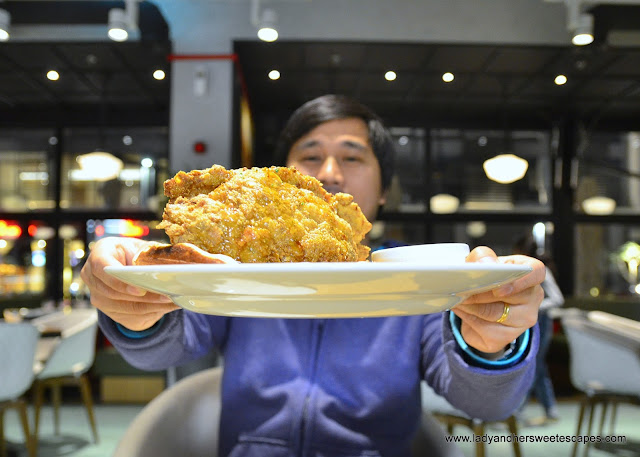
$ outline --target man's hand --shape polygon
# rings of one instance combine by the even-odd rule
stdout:
[[[532,267],[533,271],[527,275],[493,290],[468,297],[466,300],[452,308],[453,312],[462,319],[461,332],[462,336],[468,345],[483,353],[495,353],[501,351],[527,329],[535,325],[538,315],[538,309],[544,297],[544,293],[541,284],[545,277],[546,272],[544,264],[536,259],[521,255],[516,255],[497,257],[493,250],[487,247],[476,247],[467,258],[467,262],[502,263],[524,265]]]
[[[149,242],[132,238],[105,238],[95,244],[81,272],[81,276],[91,293],[91,303],[112,319],[129,329],[136,331],[144,330],[152,326],[165,314],[179,308],[166,296],[149,292],[127,284],[106,273],[103,269],[107,266],[131,265],[133,258],[138,251],[149,244]]]

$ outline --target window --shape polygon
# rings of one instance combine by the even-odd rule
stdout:
[[[52,130],[24,129],[13,129],[11,130],[0,130],[0,210],[7,212],[20,212],[44,210],[50,210],[55,206],[52,177],[54,171],[52,166],[50,152],[58,140]]]
[[[445,195],[455,197],[459,202],[458,206],[450,206],[452,212],[470,213],[485,212],[513,212],[548,213],[551,209],[551,163],[549,149],[549,133],[541,131],[512,131],[505,137],[504,131],[445,129],[434,129],[431,134],[431,159],[429,170],[431,177],[433,195]],[[501,184],[488,178],[483,168],[483,163],[490,158],[504,153],[512,153],[528,162],[526,173],[523,178],[509,184]],[[437,212],[432,198],[430,207]]]
[[[165,178],[168,165],[167,138],[167,128],[88,129],[74,128],[64,130],[64,150],[62,162],[62,196],[60,204],[63,209],[78,209],[83,208],[121,210],[157,210],[162,199],[162,185],[158,186],[159,180]],[[122,169],[113,177],[96,179],[82,169],[77,159],[81,155],[93,152],[98,149],[104,150],[122,161]]]
[[[575,211],[594,215],[619,214],[640,214],[640,132],[595,132],[587,137],[585,150],[578,158],[576,165],[578,172],[577,188],[575,194]]]

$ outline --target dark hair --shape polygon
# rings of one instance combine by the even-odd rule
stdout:
[[[277,164],[285,165],[290,149],[296,141],[319,125],[328,121],[349,118],[360,118],[368,125],[369,139],[374,153],[379,163],[381,174],[382,189],[385,190],[389,186],[393,173],[394,149],[390,133],[384,125],[380,117],[369,108],[353,99],[340,95],[325,95],[307,102],[297,109],[288,120],[277,141],[274,154]]]

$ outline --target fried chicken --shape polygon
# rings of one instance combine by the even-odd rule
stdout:
[[[229,170],[217,165],[208,169],[180,172],[164,183],[165,194],[170,198],[164,210],[163,220],[158,226],[166,231],[172,243],[190,243],[210,253],[223,254],[243,263],[270,262],[342,262],[366,260],[370,249],[361,243],[371,226],[351,195],[339,193],[334,196],[325,190],[317,179],[302,174],[293,168],[278,167]]]

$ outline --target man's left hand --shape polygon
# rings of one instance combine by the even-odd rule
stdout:
[[[467,262],[514,264],[530,266],[533,270],[526,275],[512,282],[503,285],[496,289],[468,297],[461,303],[451,309],[462,320],[461,331],[462,336],[467,344],[477,350],[486,353],[498,353],[519,336],[527,329],[535,325],[538,317],[538,309],[544,297],[544,293],[541,284],[545,278],[546,270],[542,262],[534,258],[521,255],[515,255],[499,257],[490,248],[482,246],[474,249],[467,258]]]

